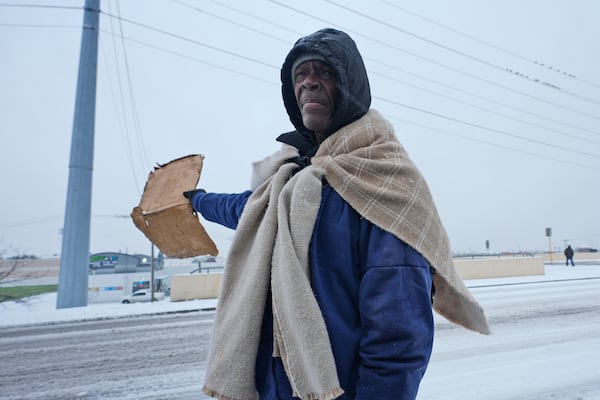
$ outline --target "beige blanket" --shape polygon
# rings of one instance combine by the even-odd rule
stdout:
[[[395,137],[391,125],[372,109],[366,116],[338,131],[322,143],[310,166],[293,175],[296,165],[282,162],[298,153],[288,145],[271,157],[255,165],[255,171],[262,176],[253,178],[254,192],[244,209],[228,259],[210,349],[204,392],[220,399],[256,399],[255,379],[255,363],[265,302],[270,288],[274,318],[275,355],[281,357],[295,396],[305,399],[333,399],[344,393],[339,385],[326,327],[310,286],[308,266],[308,247],[320,203],[322,174],[336,191],[365,218],[403,240],[420,252],[436,270],[434,281],[436,286],[435,309],[453,322],[483,333],[490,333],[482,310],[469,293],[453,266],[448,240],[425,182]]]

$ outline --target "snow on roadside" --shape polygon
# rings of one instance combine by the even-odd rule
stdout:
[[[215,308],[217,299],[208,299],[172,302],[167,298],[161,301],[150,303],[134,303],[130,304],[112,303],[100,303],[90,304],[85,307],[79,307],[56,309],[56,303],[57,293],[53,292],[31,297],[22,302],[6,302],[0,303],[0,327],[45,323],[77,321],[92,319],[113,318],[140,315],[185,311],[189,311]]]
[[[6,302],[0,303],[0,327],[46,323],[77,321],[89,319],[115,318],[129,316],[211,309],[216,307],[217,299],[209,299],[171,302],[169,298],[153,303],[135,303],[131,304],[111,303],[97,303],[82,307],[56,309],[56,293],[48,293],[29,298],[23,302]],[[584,265],[578,265],[574,268],[561,265],[546,265],[546,275],[470,280],[466,281],[467,286],[472,288],[480,286],[535,282],[553,280],[600,278],[600,260]]]

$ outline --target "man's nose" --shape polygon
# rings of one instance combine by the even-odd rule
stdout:
[[[305,75],[302,81],[302,85],[306,88],[315,88],[319,87],[320,83],[318,77],[318,75],[314,69],[311,69],[310,72]]]

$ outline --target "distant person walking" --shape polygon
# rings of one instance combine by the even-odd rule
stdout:
[[[566,266],[568,266],[570,261],[572,266],[574,267],[573,257],[574,255],[574,251],[569,244],[568,247],[564,250],[564,254],[566,258]]]

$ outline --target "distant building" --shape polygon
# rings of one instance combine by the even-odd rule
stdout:
[[[598,249],[589,247],[577,247],[575,250],[575,252],[584,253],[593,253],[598,252]]]
[[[150,288],[151,265],[151,257],[143,254],[128,254],[116,252],[103,252],[90,255],[89,259],[88,296],[88,303],[105,302],[120,302],[121,296],[131,294],[137,290]],[[155,286],[156,292],[168,293],[168,276],[155,276]],[[164,270],[164,257],[160,252],[154,263],[155,271]]]
[[[100,253],[92,254],[89,259],[89,272],[96,274],[130,273],[133,272],[146,272],[151,270],[151,256],[140,254],[128,254],[116,252],[102,252]],[[160,253],[155,259],[154,270],[160,270],[164,269],[164,256]]]

